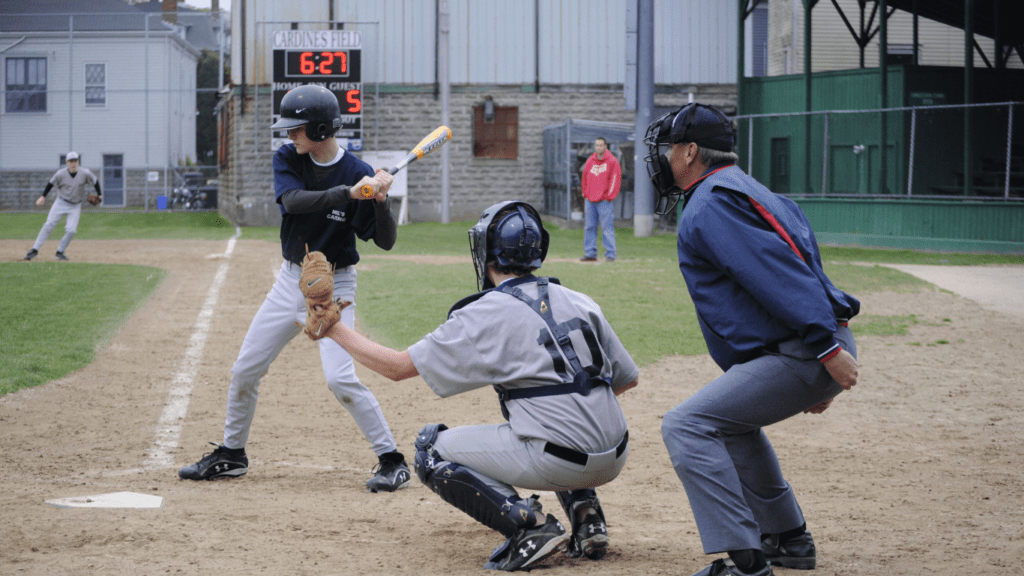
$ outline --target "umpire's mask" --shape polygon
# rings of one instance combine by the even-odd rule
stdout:
[[[673,209],[680,196],[685,196],[685,192],[676,185],[667,154],[674,143],[693,142],[700,147],[726,152],[731,152],[735,144],[735,133],[731,122],[722,111],[714,107],[696,103],[690,103],[674,111],[665,114],[654,120],[649,126],[643,142],[648,146],[648,153],[645,160],[652,183],[658,196],[655,210],[657,214],[664,215]]]
[[[539,214],[530,204],[519,201],[504,201],[487,208],[483,213],[479,221],[468,232],[471,253],[477,277],[477,286],[480,291],[495,287],[487,275],[487,261],[496,261],[500,265],[516,264],[531,268],[540,268],[547,253],[549,242],[549,234],[543,227]]]

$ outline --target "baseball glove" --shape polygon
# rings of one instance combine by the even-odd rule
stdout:
[[[92,194],[88,195],[87,200],[90,204],[95,206],[100,204],[101,200],[100,196],[95,194]]]
[[[334,269],[321,251],[308,252],[302,263],[302,271],[299,282],[299,287],[305,298],[306,310],[306,319],[304,331],[311,340],[317,340],[323,337],[331,327],[340,320],[341,311],[352,302],[333,299],[334,283]]]

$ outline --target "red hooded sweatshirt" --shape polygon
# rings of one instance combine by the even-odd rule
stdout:
[[[592,202],[597,202],[605,200],[614,200],[619,193],[621,182],[621,168],[619,162],[611,151],[605,151],[604,159],[598,159],[596,152],[590,156],[585,165],[581,181],[583,197]]]

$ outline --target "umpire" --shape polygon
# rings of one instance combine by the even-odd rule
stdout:
[[[665,415],[661,430],[674,467],[685,488],[706,554],[727,552],[729,559],[717,560],[693,576],[772,576],[771,565],[813,570],[816,562],[815,546],[792,488],[785,479],[763,428],[799,414],[824,412],[839,393],[857,384],[856,344],[846,323],[859,312],[859,301],[835,287],[823,271],[815,236],[804,214],[794,202],[771,192],[736,166],[735,135],[730,120],[715,107],[693,103],[655,119],[646,132],[648,171],[659,197],[658,213],[669,212],[682,196],[677,242],[679,263],[711,356],[725,373]]]

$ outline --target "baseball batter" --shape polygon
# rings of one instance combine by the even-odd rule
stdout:
[[[380,346],[352,330],[350,324],[337,323],[326,333],[363,365],[396,381],[418,375],[442,398],[488,386],[495,387],[506,423],[449,428],[443,424],[426,424],[417,435],[415,467],[419,479],[445,500],[508,539],[493,551],[484,567],[512,571],[531,567],[569,541],[568,554],[599,559],[609,547],[605,517],[594,488],[612,481],[624,466],[628,453],[627,423],[615,396],[638,384],[639,370],[592,298],[559,285],[557,280],[533,276],[547,254],[548,236],[534,207],[522,202],[502,202],[485,210],[479,222],[469,231],[471,251],[481,292],[460,301],[451,310],[446,322],[402,353]],[[571,535],[552,514],[545,515],[536,496],[522,499],[514,487],[555,491],[571,523]]]
[[[55,259],[59,261],[68,261],[65,251],[76,234],[82,208],[82,202],[89,196],[92,203],[97,204],[101,201],[102,195],[99,182],[95,174],[88,169],[79,167],[80,157],[75,151],[67,152],[65,160],[67,166],[59,170],[52,176],[42,194],[35,202],[37,206],[42,206],[48,194],[53,188],[57,188],[57,196],[31,250],[25,255],[24,260],[30,260],[38,255],[38,251],[46,241],[61,219],[66,217],[64,234],[57,248]],[[96,194],[91,196],[87,188],[93,186]]]
[[[292,143],[281,147],[273,158],[275,191],[282,215],[281,234],[283,262],[278,278],[250,325],[233,369],[222,445],[193,464],[180,468],[181,479],[206,480],[243,476],[249,468],[245,448],[256,409],[260,380],[284,346],[302,330],[295,322],[305,321],[305,300],[299,286],[300,267],[307,251],[320,251],[333,267],[334,296],[354,302],[357,276],[354,266],[360,258],[354,240],[373,241],[378,246],[389,251],[396,241],[397,228],[386,193],[393,179],[385,170],[375,173],[369,165],[342,150],[333,136],[341,124],[340,107],[333,93],[319,86],[307,85],[290,90],[281,101],[281,119],[271,128],[287,130]],[[380,461],[375,474],[366,484],[369,492],[391,491],[407,487],[411,475],[375,397],[357,378],[352,358],[329,338],[318,341],[327,385],[353,418]],[[349,327],[354,324],[354,307],[348,307],[340,318]],[[371,187],[374,194],[367,200],[360,191],[365,184]]]
[[[646,134],[648,171],[659,195],[660,213],[670,211],[680,195],[685,199],[678,226],[678,259],[711,356],[725,373],[665,415],[661,430],[674,467],[686,490],[706,554],[726,552],[729,560],[719,559],[693,576],[772,576],[772,566],[812,570],[816,564],[816,549],[793,489],[785,479],[764,428],[803,412],[822,413],[839,393],[857,384],[856,345],[846,322],[860,311],[859,301],[836,288],[823,271],[816,239],[807,218],[794,201],[771,192],[736,166],[735,137],[731,122],[719,109],[694,103],[662,116],[650,125]]]

